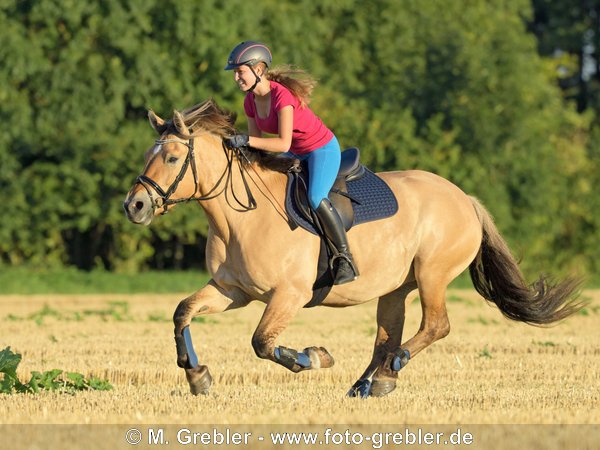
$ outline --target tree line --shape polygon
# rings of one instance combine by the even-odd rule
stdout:
[[[145,117],[150,107],[162,116],[210,98],[239,115],[238,128],[245,129],[241,94],[224,66],[230,49],[242,40],[253,39],[269,44],[276,64],[293,64],[309,70],[319,81],[311,106],[338,137],[342,146],[359,146],[365,163],[376,171],[420,168],[444,176],[484,202],[515,251],[523,256],[526,271],[545,266],[560,270],[596,271],[600,260],[600,200],[595,191],[600,175],[598,95],[600,38],[600,2],[590,0],[577,7],[567,0],[515,0],[458,2],[403,0],[241,1],[112,0],[80,2],[73,0],[0,1],[0,118],[5,125],[0,137],[0,186],[4,214],[0,227],[0,260],[1,264],[134,271],[149,268],[201,268],[207,224],[199,206],[178,207],[148,228],[131,225],[125,218],[120,204],[143,165],[143,154],[156,138]]]

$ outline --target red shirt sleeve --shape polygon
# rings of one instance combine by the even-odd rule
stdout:
[[[274,101],[273,110],[277,113],[286,106],[291,105],[295,110],[299,104],[298,100],[288,89],[281,85],[279,85],[276,90],[276,94],[274,97]]]

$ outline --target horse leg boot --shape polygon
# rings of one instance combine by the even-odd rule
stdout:
[[[305,304],[303,292],[295,290],[287,291],[277,290],[273,294],[252,337],[252,346],[257,356],[262,359],[268,359],[282,366],[295,373],[306,370],[328,368],[334,365],[333,357],[322,347],[309,347],[300,352],[294,349],[275,345],[277,339],[297,313]]]
[[[377,309],[377,330],[372,359],[369,365],[363,374],[346,395],[350,397],[358,397],[365,398],[369,396],[379,397],[387,394],[395,389],[398,376],[398,368],[395,372],[389,371],[383,371],[381,367],[389,353],[400,347],[405,321],[405,305],[407,296],[417,288],[415,281],[405,284],[396,290],[379,298]],[[392,368],[393,360],[383,366]]]
[[[207,395],[213,380],[207,366],[200,365],[197,356],[193,347],[189,326],[185,326],[182,331],[181,335],[175,335],[175,339],[178,358],[178,366],[185,369],[186,378],[190,386],[190,390],[193,395],[203,394]]]
[[[328,199],[324,198],[315,210],[315,212],[320,221],[326,236],[332,244],[334,248],[334,253],[330,261],[330,268],[334,277],[334,285],[339,285],[353,281],[358,278],[359,274],[350,251],[346,233],[341,218]]]
[[[227,290],[210,280],[207,285],[192,295],[181,301],[177,307],[173,316],[175,341],[177,353],[177,365],[185,370],[186,378],[190,387],[190,392],[195,395],[208,393],[212,382],[212,377],[206,365],[201,365],[193,346],[190,328],[192,318],[201,314],[211,314],[242,307],[247,305],[249,300],[241,295],[237,295],[236,290]]]

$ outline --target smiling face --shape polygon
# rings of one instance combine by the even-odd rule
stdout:
[[[256,81],[256,77],[251,68],[247,65],[243,65],[233,69],[234,79],[238,86],[241,91],[246,92],[254,85]],[[260,63],[257,65],[252,68],[258,77],[262,76],[263,70]]]

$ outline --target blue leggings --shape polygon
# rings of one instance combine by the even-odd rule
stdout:
[[[301,155],[296,155],[291,152],[287,152],[282,155],[297,158],[308,163],[309,180],[308,195],[310,206],[315,210],[324,198],[328,198],[328,195],[336,179],[340,166],[341,158],[340,147],[337,138],[334,136],[327,144],[307,154]]]

